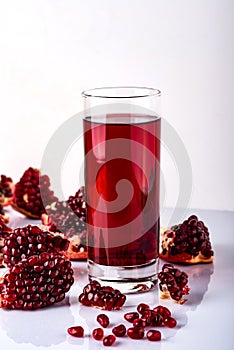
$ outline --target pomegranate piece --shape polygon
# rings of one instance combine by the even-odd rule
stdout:
[[[6,206],[10,204],[11,204],[12,198],[13,198],[14,186],[13,182],[11,178],[4,175],[1,175],[0,178],[0,203],[2,206]]]
[[[161,332],[157,330],[149,330],[146,335],[148,340],[153,341],[160,341],[161,339]]]
[[[208,228],[205,226],[204,222],[199,220],[196,215],[192,215],[186,220],[181,224],[173,226],[169,229],[161,229],[161,235],[160,252],[159,256],[160,258],[169,262],[194,264],[197,263],[208,263],[213,262],[214,254],[211,244],[210,239]]]
[[[115,326],[112,330],[113,334],[117,337],[123,337],[126,333],[126,328],[124,324],[119,324],[121,325]]]
[[[84,287],[83,291],[84,292],[80,294],[79,299],[80,303],[86,306],[91,306],[110,311],[116,309],[120,309],[123,305],[127,297],[118,290],[111,287],[101,286],[99,282],[95,281],[92,281]]]
[[[71,267],[71,262],[67,260],[62,256],[56,253],[44,252],[38,255],[35,255],[23,260],[11,267],[3,277],[0,286],[0,303],[1,307],[10,309],[31,310],[42,308],[63,300],[66,292],[68,292],[74,281],[73,275],[73,271]]]
[[[139,314],[136,312],[129,312],[127,313],[126,314],[125,312],[124,317],[128,322],[133,323],[135,319],[139,319]]]
[[[149,305],[144,303],[140,303],[137,307],[137,311],[140,312],[138,313],[142,315],[145,311],[150,309]]]
[[[31,167],[26,170],[18,183],[16,183],[13,197],[12,204],[13,208],[30,218],[40,219],[42,214],[46,212],[45,209],[46,206],[56,201],[58,199],[54,196],[54,192],[50,190],[50,181],[48,175],[40,175],[40,170]]]
[[[43,252],[56,252],[60,253],[64,252],[68,249],[69,243],[67,239],[63,237],[59,234],[56,234],[43,230],[37,226],[28,225],[28,226],[22,228],[18,228],[14,230],[9,234],[5,237],[4,244],[2,250],[4,262],[8,267],[13,266],[21,260],[29,257],[33,255],[38,255]]]
[[[162,268],[162,270],[158,275],[158,277],[160,281],[159,286],[162,298],[166,298],[170,297],[176,301],[182,303],[186,301],[186,299],[182,299],[183,295],[189,293],[189,287],[187,286],[188,280],[188,275],[184,272],[176,268],[171,264],[164,264]]]
[[[106,346],[112,346],[115,342],[116,341],[116,337],[113,335],[109,335],[103,338],[103,345]]]
[[[82,187],[76,192],[75,196],[70,196],[67,201],[58,201],[49,206],[46,207],[46,213],[42,214],[41,219],[43,224],[47,226],[50,231],[58,232],[62,232],[70,241],[70,245],[68,249],[68,254],[70,259],[75,260],[82,260],[87,258],[86,228],[86,204],[84,192],[84,187]]]
[[[130,337],[132,339],[142,339],[144,336],[144,328],[138,327],[132,327],[128,329],[127,332],[128,337]]]
[[[72,326],[74,327],[69,327],[67,331],[70,335],[75,337],[82,338],[84,335],[84,330],[82,326]]]
[[[99,314],[97,317],[97,322],[104,328],[108,327],[109,323],[109,319],[107,315],[103,314]]]
[[[96,340],[102,340],[104,335],[104,332],[102,328],[97,328],[95,329],[94,329],[92,333],[92,337]]]
[[[172,317],[168,317],[164,319],[164,325],[170,328],[174,328],[176,325],[177,324],[176,320]]]

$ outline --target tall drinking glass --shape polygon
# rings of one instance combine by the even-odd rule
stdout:
[[[159,184],[160,162],[160,91],[152,88],[138,87],[112,87],[108,88],[100,88],[84,91],[82,95],[84,100],[84,116],[83,121],[85,157],[85,179],[87,206],[88,268],[90,279],[99,281],[103,285],[110,285],[124,292],[133,292],[150,290],[157,282],[157,270],[159,238]]]

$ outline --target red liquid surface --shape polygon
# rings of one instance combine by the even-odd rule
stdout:
[[[85,177],[87,201],[88,235],[88,258],[98,264],[113,266],[129,266],[146,264],[158,257],[159,223],[159,169],[160,147],[160,119],[155,116],[124,114],[115,115],[111,114],[104,117],[86,118],[84,122],[85,160]]]

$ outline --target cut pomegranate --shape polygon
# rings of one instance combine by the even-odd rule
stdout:
[[[84,187],[82,187],[76,192],[75,196],[70,196],[68,201],[58,201],[49,206],[46,207],[46,214],[42,214],[42,223],[47,226],[50,231],[58,232],[58,231],[63,233],[69,240],[71,242],[68,251],[69,258],[73,260],[82,260],[87,258],[86,230],[86,203],[84,193]]]
[[[158,275],[158,277],[160,281],[159,286],[162,298],[166,298],[170,297],[178,302],[182,303],[186,301],[186,299],[182,299],[183,295],[188,294],[189,292],[189,287],[187,286],[188,280],[188,276],[185,272],[181,271],[173,266],[172,264],[164,264],[162,268],[162,270]]]
[[[196,263],[209,263],[213,261],[214,252],[213,252],[210,240],[209,233],[208,229],[203,222],[198,220],[197,216],[193,215],[186,220],[181,224],[173,226],[169,229],[161,229],[161,241],[160,258],[170,262],[195,264]]]
[[[104,335],[104,332],[102,328],[97,328],[95,329],[94,329],[92,333],[92,337],[96,340],[102,340]]]
[[[115,326],[112,330],[113,334],[118,337],[123,337],[126,333],[126,329],[125,325],[121,324],[117,326]]]
[[[27,258],[33,255],[38,255],[43,252],[54,252],[61,253],[66,251],[69,245],[69,241],[65,238],[60,235],[61,234],[56,234],[43,230],[37,226],[28,225],[28,226],[22,228],[18,228],[12,231],[10,234],[5,237],[4,244],[2,250],[4,262],[9,267],[14,265],[21,261],[22,259]]]
[[[3,277],[0,287],[0,301],[1,307],[10,309],[31,310],[37,309],[51,305],[64,299],[65,295],[69,290],[74,281],[73,275],[73,271],[71,267],[71,262],[67,260],[62,256],[56,253],[44,252],[38,255],[33,255],[26,259],[24,259],[10,268],[8,272]]]
[[[7,239],[7,238],[12,231],[12,229],[5,224],[5,223],[1,221],[1,218],[0,221],[0,267],[3,266],[3,256],[2,249],[4,246],[4,240]]]
[[[160,341],[161,339],[161,335],[160,331],[156,330],[149,330],[146,335],[148,340],[153,341]]]
[[[19,182],[15,185],[15,189],[12,204],[13,208],[17,210],[21,213],[31,218],[40,219],[42,214],[45,213],[45,207],[50,204],[56,201],[58,199],[54,196],[54,192],[49,189],[50,181],[48,175],[40,175],[40,170],[29,167],[24,173]]]
[[[1,175],[0,180],[0,204],[4,206],[11,204],[12,198],[13,198],[14,186],[13,182],[11,178],[4,175]]]
[[[109,323],[109,319],[107,315],[103,314],[99,314],[97,317],[97,322],[104,328],[108,327]]]
[[[133,323],[135,319],[138,319],[139,318],[139,314],[136,312],[127,312],[129,313],[125,313],[124,316],[124,317],[128,322]]]
[[[80,338],[84,336],[84,330],[82,326],[72,326],[74,327],[69,327],[67,331],[68,331],[68,332],[71,336],[78,337]]]
[[[112,346],[115,342],[116,341],[116,337],[113,335],[109,335],[103,338],[103,345],[106,346]]]
[[[142,339],[144,336],[144,328],[136,327],[132,327],[127,330],[127,335],[132,339]]]
[[[92,281],[84,287],[83,291],[84,292],[80,294],[79,299],[80,303],[86,306],[91,306],[110,311],[110,310],[119,309],[122,307],[127,297],[118,290],[111,287],[105,286],[102,287],[99,282],[95,281]]]

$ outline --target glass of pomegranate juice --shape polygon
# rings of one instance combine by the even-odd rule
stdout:
[[[85,158],[85,178],[87,209],[87,228],[88,261],[89,279],[98,281],[103,285],[110,285],[126,293],[150,290],[157,282],[158,249],[159,241],[159,184],[160,162],[160,91],[152,88],[138,87],[112,87],[108,88],[100,88],[84,91],[82,94],[84,102],[84,115],[83,119]]]

